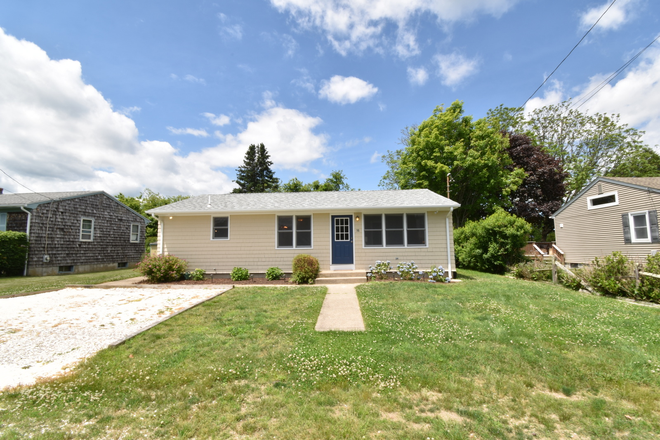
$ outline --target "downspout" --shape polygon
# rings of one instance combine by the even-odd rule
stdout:
[[[28,262],[29,257],[30,235],[31,213],[30,211],[26,210],[24,206],[20,206],[21,210],[27,213],[28,216],[27,221],[26,233],[28,241],[28,252],[26,255],[26,259],[24,269],[24,276],[27,276]]]
[[[450,211],[448,213],[446,217],[446,239],[447,243],[448,265],[448,277],[451,282],[452,276],[452,266],[451,249],[450,238],[449,219],[453,212],[453,207],[450,207]]]

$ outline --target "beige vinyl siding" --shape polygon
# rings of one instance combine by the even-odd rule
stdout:
[[[363,248],[362,213],[313,213],[312,218],[312,248],[276,249],[276,214],[264,214],[230,215],[229,240],[211,240],[212,216],[222,216],[227,214],[177,216],[160,218],[162,223],[159,227],[159,244],[162,240],[164,253],[176,255],[188,261],[190,269],[199,268],[212,272],[226,273],[231,271],[233,267],[244,267],[255,273],[265,272],[269,267],[276,266],[287,272],[291,271],[291,263],[294,256],[303,253],[312,255],[318,259],[322,270],[329,270],[331,261],[331,215],[349,214],[353,216],[355,263],[355,269],[365,270],[377,260],[391,260],[393,267],[398,262],[413,260],[421,268],[427,269],[434,265],[441,265],[447,269],[447,252],[445,222],[448,211],[427,212],[427,232],[429,247],[391,248]],[[405,213],[424,212],[419,210],[406,210],[404,211],[387,211],[387,213],[407,212]],[[451,252],[453,258],[453,230],[450,229]],[[355,221],[356,214],[360,216],[360,221]],[[452,269],[455,270],[455,264],[452,259]],[[162,236],[164,230],[164,241]]]
[[[426,212],[428,247],[363,247],[363,234],[362,221],[355,223],[356,252],[355,261],[356,269],[367,269],[369,265],[374,265],[377,260],[385,261],[389,260],[394,269],[398,263],[414,261],[420,269],[429,269],[433,266],[441,266],[446,269],[448,268],[447,252],[446,219],[448,211]],[[425,211],[409,210],[371,212],[367,211],[360,214],[361,219],[364,214],[418,213]],[[453,237],[452,224],[450,215],[450,233],[451,252],[453,258]],[[452,258],[452,270],[456,269],[455,264]]]
[[[641,211],[656,210],[660,205],[660,195],[642,190],[601,181],[602,193],[618,192],[618,205],[588,210],[588,198],[599,194],[598,183],[558,215],[555,219],[555,226],[557,245],[565,254],[565,262],[570,263],[591,263],[595,257],[602,257],[610,254],[614,251],[619,251],[637,260],[642,260],[655,249],[660,249],[660,244],[643,244],[637,243],[625,244],[621,216],[625,213]]]

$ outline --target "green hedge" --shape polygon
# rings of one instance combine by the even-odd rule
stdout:
[[[0,276],[18,276],[23,275],[28,249],[28,239],[26,233],[10,231],[0,231]]]

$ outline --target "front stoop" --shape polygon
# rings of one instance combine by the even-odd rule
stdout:
[[[315,281],[315,284],[323,285],[336,284],[361,284],[367,282],[365,271],[353,270],[343,270],[341,271],[322,271],[319,276]]]

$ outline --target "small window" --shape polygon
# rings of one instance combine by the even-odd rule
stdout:
[[[94,223],[94,219],[88,218],[82,218],[81,220],[80,241],[93,241]]]
[[[587,198],[588,202],[588,209],[596,209],[601,208],[618,205],[618,191],[611,192],[590,197]]]
[[[72,265],[67,265],[63,266],[59,266],[58,269],[58,273],[64,274],[65,273],[73,273],[74,271],[74,266]]]
[[[312,248],[312,215],[298,216],[277,216],[277,248]]]
[[[649,223],[648,210],[643,212],[629,213],[630,222],[631,238],[632,243],[651,243],[651,233]]]
[[[382,217],[381,213],[376,215],[363,215],[364,227],[364,240],[365,246],[370,247],[383,247],[382,222]]]
[[[117,267],[120,268],[128,268],[128,262],[121,262],[117,264]]]
[[[0,213],[0,231],[6,231],[7,215],[7,213]]]
[[[217,240],[229,240],[229,217],[213,217],[213,224],[212,239]]]
[[[404,214],[385,214],[385,238],[386,246],[405,246],[404,237]]]
[[[130,242],[133,243],[139,243],[140,235],[140,224],[135,223],[131,225]]]

